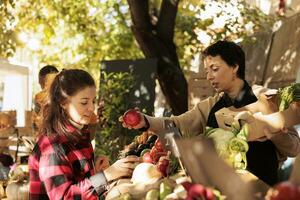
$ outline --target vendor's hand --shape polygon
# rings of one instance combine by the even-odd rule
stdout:
[[[141,162],[140,158],[136,156],[128,156],[128,157],[121,159],[117,161],[111,166],[109,167],[105,170],[104,171],[105,176],[108,182],[119,178],[126,177],[130,177],[132,174],[133,170],[137,164]]]
[[[109,167],[110,165],[108,157],[103,155],[99,155],[101,156],[98,156],[95,162],[95,169],[96,173],[100,171],[103,171]]]
[[[119,121],[121,122],[123,127],[125,128],[132,129],[138,129],[142,128],[146,126],[146,124],[143,113],[140,112],[138,108],[135,108],[135,109],[138,113],[140,116],[140,123],[136,124],[138,125],[132,126],[131,126],[125,123],[124,120],[123,116],[125,115],[119,117]]]
[[[254,121],[255,119],[253,115],[250,111],[241,111],[243,112],[239,112],[234,118],[234,119],[239,121],[242,120],[243,122],[250,123]]]
[[[270,139],[275,136],[279,134],[286,134],[288,133],[288,129],[285,127],[279,131],[277,132],[271,132],[269,128],[268,129],[267,127],[263,129],[263,131],[267,139]]]

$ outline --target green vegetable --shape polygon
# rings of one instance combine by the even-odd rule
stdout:
[[[130,194],[129,193],[126,193],[122,194],[116,199],[121,200],[132,200],[132,198]]]
[[[240,125],[238,121],[233,121],[231,125],[232,131],[236,136],[240,131]]]
[[[151,189],[151,190],[147,192],[145,200],[159,200],[159,193],[158,189]]]
[[[177,173],[180,168],[180,166],[178,158],[176,158],[172,153],[169,158],[170,160],[170,162],[169,175],[173,175]]]
[[[208,136],[216,130],[216,128],[209,127],[207,126],[205,130],[204,135],[208,137]]]
[[[142,157],[145,153],[150,152],[150,149],[146,148],[148,149],[145,149],[141,152],[140,157]]]
[[[230,153],[233,152],[247,152],[249,148],[248,144],[245,140],[235,137],[236,138],[233,138],[229,141],[228,145]]]
[[[300,83],[292,83],[292,84],[283,88],[280,88],[278,92],[279,102],[279,111],[282,111],[288,108],[291,103],[295,101],[300,101]]]
[[[166,178],[165,181],[164,179],[162,183],[161,181],[160,188],[160,195],[159,193],[160,200],[163,200],[165,197],[173,192],[173,189],[171,185]]]
[[[236,169],[245,169],[247,166],[246,152],[248,151],[249,147],[247,141],[248,134],[249,130],[248,124],[246,124],[240,129],[242,130],[237,130],[237,126],[233,127],[232,131],[228,131],[220,128],[216,128],[212,129],[211,128],[207,128],[206,136],[213,139],[215,144],[215,147],[220,157],[224,159],[228,164]]]
[[[228,143],[234,136],[234,134],[230,131],[225,130],[220,128],[215,128],[213,132],[212,130],[208,137],[212,138],[214,140],[215,146],[218,152],[221,156],[224,154],[226,155],[228,150]]]
[[[249,126],[247,123],[243,125],[241,130],[237,133],[236,137],[245,141],[247,141],[247,140],[249,133]]]

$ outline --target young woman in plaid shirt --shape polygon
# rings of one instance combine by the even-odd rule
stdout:
[[[49,103],[44,109],[44,118],[41,130],[41,135],[38,139],[37,143],[29,159],[30,177],[30,199],[98,199],[99,196],[106,191],[108,183],[122,177],[127,177],[131,175],[135,162],[139,162],[139,158],[134,156],[129,157],[119,160],[105,170],[95,173],[93,148],[90,142],[90,135],[87,126],[90,122],[92,116],[95,109],[96,89],[95,83],[91,75],[85,71],[77,69],[72,69],[68,70],[64,70],[57,75],[52,84],[49,93]]]

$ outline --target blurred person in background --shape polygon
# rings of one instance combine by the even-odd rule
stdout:
[[[55,66],[51,65],[46,65],[40,69],[38,76],[39,83],[42,90],[36,94],[34,98],[33,121],[33,128],[35,132],[37,132],[41,124],[42,118],[41,119],[42,114],[41,111],[43,106],[47,103],[47,99],[48,91],[52,82],[56,75],[59,71],[58,70]]]

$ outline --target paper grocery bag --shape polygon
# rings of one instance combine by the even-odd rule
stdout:
[[[215,113],[215,115],[218,125],[218,127],[227,130],[232,130],[232,123],[235,123],[237,125],[241,125],[236,117],[240,112],[238,112],[231,110],[228,108],[223,108],[219,110]],[[236,127],[239,128],[241,127]]]
[[[298,103],[292,103],[286,110],[273,113],[272,114],[264,115],[260,113],[255,113],[254,116],[256,122],[259,127],[263,126],[268,128],[271,132],[275,132],[279,131],[285,127],[288,128],[292,127],[298,124],[300,124],[300,104]]]
[[[231,200],[241,200],[239,199],[247,200],[260,199],[254,195],[258,193],[252,186],[245,183],[235,172],[233,168],[228,165],[220,158],[218,156],[211,140],[204,137],[196,137],[196,138],[177,140],[176,141],[179,151],[182,156],[182,161],[194,183],[199,183],[204,185],[218,188],[224,196]]]
[[[234,123],[235,128],[241,129],[239,128],[243,127],[241,126],[247,122],[249,126],[249,132],[247,140],[250,141],[255,140],[259,138],[265,137],[263,129],[266,125],[266,124],[258,122],[252,114],[247,111],[234,111],[229,109],[231,108],[223,108],[218,111],[215,114],[216,119],[218,124],[218,127],[227,130],[231,131],[232,129],[232,124]]]
[[[252,113],[249,111],[241,109],[235,109],[231,107],[227,108],[223,108],[215,113],[215,114],[219,127],[230,131],[230,125],[233,123],[240,124],[241,127],[246,121],[249,125],[249,130],[248,141],[252,141],[264,137],[264,129],[268,129],[271,133],[275,133],[282,130],[284,128],[289,128],[295,125],[300,124],[300,105],[297,103],[292,103],[286,110],[282,111],[275,112],[270,114],[264,114],[260,112]]]

